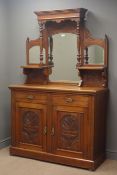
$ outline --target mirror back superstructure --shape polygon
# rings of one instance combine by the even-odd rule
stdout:
[[[67,81],[75,80],[77,84],[80,79],[79,86],[89,86],[107,87],[108,83],[107,77],[108,63],[107,54],[108,56],[108,43],[107,36],[105,36],[105,39],[101,39],[93,38],[88,29],[86,28],[85,23],[88,10],[81,8],[76,9],[58,10],[51,11],[47,11],[35,12],[39,25],[40,35],[39,33],[39,38],[35,40],[31,40],[27,39],[27,66],[23,66],[24,72],[27,76],[26,83],[32,84],[33,83],[43,84],[47,84],[51,81],[50,75],[51,73],[53,78],[58,80],[56,74],[54,78],[54,71],[63,67],[62,71],[68,74],[65,78],[61,77],[59,79],[64,81],[69,80]],[[74,58],[66,58],[65,51],[67,50],[72,51],[72,47],[69,46],[69,50],[65,43],[64,46],[58,53],[57,52],[55,36],[59,35],[64,36],[69,34],[76,36],[76,40],[73,47],[76,48],[75,54]],[[70,72],[72,75],[72,71],[65,72],[66,71],[63,65],[67,66],[68,62],[73,68],[72,62],[75,62],[74,68],[73,72],[76,72],[76,75],[71,78],[66,78],[71,77]],[[39,46],[39,53],[34,55],[36,62],[31,59],[31,54],[34,50],[38,50],[37,45]],[[61,60],[61,65],[57,65],[57,59]],[[59,47],[63,47],[61,43]],[[62,43],[62,36],[60,39]],[[57,57],[55,55],[57,54]],[[69,41],[70,42],[71,38]],[[56,50],[56,54],[55,53]]]

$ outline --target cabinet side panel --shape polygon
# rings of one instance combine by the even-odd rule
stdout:
[[[13,90],[11,90],[11,145],[14,146],[16,145],[16,138],[15,140],[16,136],[15,127],[16,126],[15,121],[15,110],[16,106],[15,97],[15,91]]]
[[[98,94],[96,95],[95,100],[95,110],[94,127],[94,160],[99,158],[100,157],[105,154],[105,149],[106,133],[106,119],[107,103],[107,93],[105,92],[106,93]]]

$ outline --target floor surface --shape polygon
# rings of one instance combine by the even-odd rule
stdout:
[[[78,168],[74,168],[72,167],[55,164],[44,162],[36,160],[29,159],[15,156],[10,156],[9,153],[9,148],[5,148],[0,150],[0,175],[92,175],[117,175],[117,161],[115,160],[107,160],[95,171],[91,171]]]

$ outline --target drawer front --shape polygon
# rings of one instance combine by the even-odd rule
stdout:
[[[52,99],[53,101],[53,105],[63,105],[67,106],[65,105],[70,106],[75,106],[88,107],[89,103],[89,97],[88,96],[78,95],[68,94],[64,95],[66,94],[63,94],[59,95],[53,95]]]
[[[31,101],[41,102],[43,103],[47,102],[47,95],[46,94],[42,94],[38,92],[34,91],[36,92],[23,92],[19,91],[21,92],[15,92],[15,96],[16,100],[20,101],[19,100],[30,102]]]

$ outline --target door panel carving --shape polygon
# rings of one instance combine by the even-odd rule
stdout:
[[[37,144],[37,139],[35,138],[39,138],[39,134],[40,120],[39,113],[36,111],[32,111],[28,110],[30,111],[23,111],[22,114],[22,130],[21,128],[22,132],[21,131],[22,135],[22,142]]]
[[[75,113],[70,114],[70,113],[63,115],[63,117],[60,122],[61,133],[59,134],[61,134],[60,138],[60,142],[59,144],[61,148],[73,150],[77,150],[77,146],[80,138],[79,137],[79,126],[80,128],[79,120],[76,115]]]
[[[87,110],[84,108],[73,107],[63,106],[56,106],[58,107],[54,107],[53,120],[54,120],[55,130],[55,136],[57,136],[53,138],[53,142],[54,146],[53,147],[53,151],[57,154],[68,156],[68,155],[76,157],[78,156],[82,158],[83,158],[84,154],[84,151],[86,154],[86,149],[87,149],[84,144],[85,143],[87,138],[85,138],[84,134],[86,129],[85,125],[87,118]]]
[[[17,136],[17,144],[21,146],[21,147],[34,149],[45,150],[46,148],[46,139],[43,135],[43,131],[45,126],[46,126],[46,108],[45,106],[40,104],[24,103],[18,102],[16,108],[17,113],[16,114],[17,118],[16,122]]]

